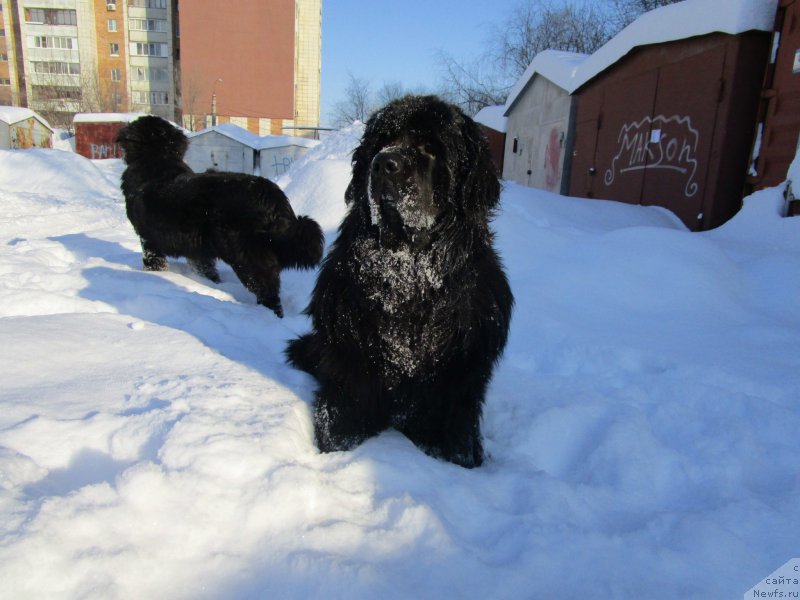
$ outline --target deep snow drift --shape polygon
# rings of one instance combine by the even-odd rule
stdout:
[[[258,304],[225,266],[219,286],[198,278],[177,260],[167,273],[142,273],[138,241],[127,221],[117,185],[119,161],[91,162],[67,151],[0,151],[0,505],[0,598],[736,598],[800,551],[800,218],[780,218],[781,189],[755,193],[738,216],[720,230],[692,235],[664,210],[561,197],[507,183],[494,227],[517,301],[509,343],[487,395],[483,427],[489,459],[483,468],[467,470],[427,457],[397,433],[389,432],[347,453],[319,455],[313,445],[310,415],[313,381],[283,363],[284,341],[310,327],[302,311],[316,274],[285,271],[283,295],[287,318],[279,320]],[[280,181],[299,212],[316,217],[332,240],[342,214],[356,127],[315,148]]]

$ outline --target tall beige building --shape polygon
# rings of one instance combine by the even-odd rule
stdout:
[[[226,4],[221,11],[217,0],[192,0],[181,4],[179,13],[180,23],[181,86],[184,126],[195,129],[211,123],[230,121],[258,134],[310,132],[307,128],[319,126],[320,116],[321,24],[321,0],[240,0]]]
[[[232,121],[258,134],[275,133],[311,134],[319,124],[321,49],[321,0],[239,0],[227,4],[209,0],[171,0],[0,0],[0,104],[27,106],[41,113],[57,127],[70,127],[75,112],[145,112],[172,119],[194,129],[216,122]]]

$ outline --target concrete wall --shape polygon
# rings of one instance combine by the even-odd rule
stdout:
[[[184,161],[196,172],[203,172],[209,169],[220,171],[229,171],[250,174],[254,174],[254,150],[250,147],[217,132],[212,131],[202,135],[192,137]]]
[[[11,149],[10,134],[10,128],[8,124],[4,122],[0,122],[0,149]]]
[[[274,180],[284,174],[296,159],[308,152],[309,148],[300,146],[289,145],[273,148],[265,148],[260,151],[260,175]]]
[[[10,126],[4,122],[0,122],[0,148],[11,149],[25,149],[37,147],[42,148],[52,148],[52,131],[33,118],[29,118],[15,123]]]
[[[520,96],[509,113],[505,147],[503,177],[527,186],[561,193],[572,99],[568,93],[545,78],[537,75],[528,88]]]

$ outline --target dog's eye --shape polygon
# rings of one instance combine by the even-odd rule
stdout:
[[[436,149],[433,144],[428,142],[422,144],[418,147],[421,153],[429,157],[434,158],[436,157]]]

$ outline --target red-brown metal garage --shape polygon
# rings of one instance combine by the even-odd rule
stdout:
[[[693,231],[717,227],[735,214],[740,207],[751,150],[761,88],[770,51],[771,35],[766,31],[747,31],[736,35],[718,32],[664,43],[636,47],[620,60],[581,86],[576,92],[579,97],[576,119],[570,195],[613,199],[638,204],[663,206],[671,210]]]

